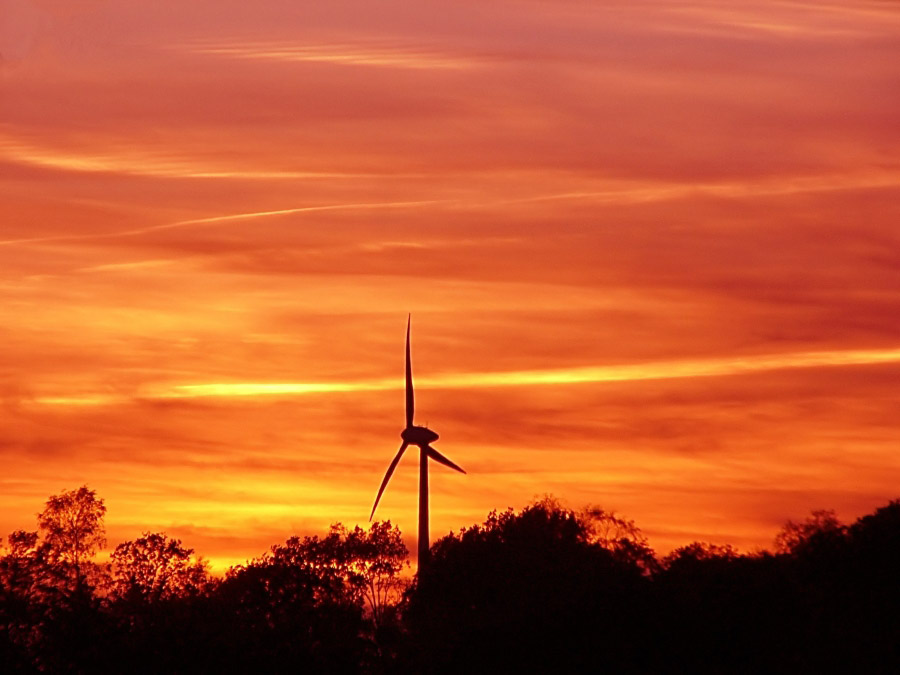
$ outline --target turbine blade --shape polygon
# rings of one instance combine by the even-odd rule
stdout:
[[[406,424],[407,428],[412,427],[415,407],[412,376],[410,352],[410,332],[411,314],[408,319],[406,342]]]
[[[389,466],[379,490],[369,519],[371,522],[380,499],[392,474],[401,458],[405,450],[408,446],[408,444],[405,440],[400,447],[398,452]]]
[[[431,446],[430,445],[425,447],[429,457],[450,468],[460,472],[466,475],[466,471],[444,456]]]

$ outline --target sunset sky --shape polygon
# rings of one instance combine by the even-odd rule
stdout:
[[[435,447],[468,470],[466,476],[432,465],[432,539],[548,493],[577,509],[592,503],[635,520],[660,554],[699,538],[748,550],[769,545],[784,521],[827,507],[848,521],[900,495],[900,8],[896,2],[469,1],[0,0],[0,535],[31,528],[48,495],[86,484],[106,500],[109,546],[153,530],[179,537],[221,571],[297,534],[323,534],[331,522],[364,523],[403,426],[403,341],[410,312],[418,420],[442,434]],[[416,453],[409,452],[383,497],[377,515],[399,525],[415,550],[417,482]]]

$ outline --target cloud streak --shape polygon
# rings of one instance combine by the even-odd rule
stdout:
[[[726,377],[782,370],[859,366],[900,363],[900,348],[890,349],[801,352],[699,360],[684,360],[649,363],[504,372],[456,373],[416,377],[416,387],[423,389],[466,389],[636,382],[676,379]],[[259,383],[245,382],[173,385],[146,389],[136,396],[141,399],[243,398],[288,397],[325,394],[390,391],[400,389],[396,377],[342,382],[281,382]],[[66,397],[40,396],[32,400],[39,405],[85,406],[109,405],[132,400],[108,395],[86,395]]]
[[[469,56],[458,56],[429,49],[412,46],[365,44],[304,44],[257,42],[188,45],[178,48],[191,53],[241,59],[272,61],[288,63],[321,63],[351,66],[409,69],[464,69],[474,67],[477,62]]]
[[[223,215],[183,220],[157,225],[114,232],[80,235],[66,235],[0,240],[0,246],[13,246],[21,244],[34,244],[54,242],[97,240],[136,237],[162,231],[193,227],[198,227],[256,220],[278,216],[345,211],[362,211],[413,208],[445,203],[439,200],[427,200],[423,201],[352,203],[309,206],[265,211]],[[94,267],[94,269],[109,269],[111,265]]]
[[[123,149],[115,152],[100,152],[77,149],[57,149],[45,148],[9,138],[0,140],[4,161],[51,169],[75,172],[101,173],[162,178],[268,180],[326,179],[330,180],[360,178],[368,174],[318,171],[242,169],[204,164],[191,159],[151,152],[138,148]]]

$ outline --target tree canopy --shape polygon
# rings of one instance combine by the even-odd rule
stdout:
[[[193,559],[193,549],[184,547],[180,540],[167,537],[164,533],[154,533],[146,532],[141,538],[118,545],[110,558],[109,568],[111,575],[109,587],[111,596],[118,600],[136,603],[154,603],[174,598],[201,593],[209,582],[207,567],[204,561]]]
[[[695,541],[659,558],[635,522],[594,505],[576,512],[547,497],[520,510],[492,511],[484,521],[443,537],[433,544],[429,565],[412,576],[399,529],[386,522],[351,529],[337,523],[321,536],[294,536],[217,579],[191,548],[164,533],[146,532],[117,546],[103,567],[92,559],[103,543],[104,502],[85,486],[50,498],[34,531],[18,530],[6,536],[0,549],[0,672],[172,672],[449,673],[466,672],[767,673],[894,672],[900,669],[900,500],[846,525],[832,511],[817,511],[801,522],[788,521],[777,537],[774,552],[741,553],[728,546]]]
[[[71,575],[74,590],[80,590],[86,578],[85,563],[106,544],[105,536],[104,519],[106,508],[102,499],[97,499],[95,491],[83,486],[75,490],[68,491],[52,496],[47,500],[45,508],[38,516],[38,527],[47,551],[58,564],[60,570]]]

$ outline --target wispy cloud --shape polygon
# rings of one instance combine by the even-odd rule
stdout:
[[[900,171],[878,169],[867,172],[770,177],[739,181],[701,181],[695,182],[606,180],[592,183],[597,187],[563,192],[547,192],[518,197],[474,195],[467,198],[325,204],[210,216],[112,232],[80,235],[55,235],[47,237],[28,237],[0,240],[0,246],[140,236],[154,232],[196,226],[214,225],[288,215],[337,211],[363,211],[448,206],[473,209],[496,208],[514,204],[561,201],[581,201],[614,205],[652,203],[701,196],[742,199],[760,197],[823,192],[835,192],[900,186]],[[361,247],[424,247],[423,242],[389,242],[361,245]]]
[[[65,406],[84,407],[103,406],[120,404],[125,401],[130,400],[121,396],[101,394],[75,394],[67,396],[54,396],[38,397],[33,400],[40,405],[55,406]]]
[[[230,42],[188,45],[179,48],[193,53],[242,59],[288,62],[305,62],[388,68],[419,69],[456,69],[471,68],[478,63],[473,58],[412,45],[393,45],[362,43],[300,44],[285,42]]]
[[[415,378],[419,388],[456,389],[558,385],[616,382],[633,382],[670,379],[721,377],[779,370],[900,363],[900,348],[890,349],[817,351],[697,360],[677,360],[630,364],[521,371],[453,373]],[[316,394],[389,391],[400,388],[397,377],[351,381],[321,382],[277,382],[263,383],[243,382],[171,385],[145,389],[136,398],[154,400],[223,397],[289,397]],[[48,405],[104,405],[131,400],[99,395],[64,397],[36,397],[34,403]]]
[[[61,235],[0,240],[0,246],[11,246],[19,244],[27,244],[72,241],[114,239],[124,237],[135,237],[160,231],[199,226],[208,226],[239,221],[245,221],[285,215],[334,211],[357,211],[410,208],[446,203],[446,200],[427,200],[423,201],[402,201],[329,204],[264,211],[241,213],[182,220],[169,223],[105,233],[99,233],[80,235]],[[164,264],[165,261],[152,261],[143,265]],[[104,266],[108,269],[115,266]]]
[[[370,173],[256,168],[245,168],[209,163],[193,158],[167,153],[152,152],[140,147],[127,147],[96,151],[75,147],[45,147],[8,136],[0,139],[0,148],[3,154],[3,161],[26,165],[74,172],[105,173],[163,178],[209,179],[234,179],[263,181],[274,180],[321,179],[328,180],[365,178],[379,175]]]
[[[434,205],[444,203],[448,203],[447,200],[420,200],[418,201],[398,201],[333,204],[290,208],[267,211],[253,212],[215,216],[180,221],[132,231],[138,233],[157,230],[170,229],[194,225],[214,224],[227,222],[303,213],[313,213],[330,211],[405,208]]]
[[[148,260],[129,262],[104,264],[80,268],[78,272],[113,272],[143,270],[154,269],[172,265],[177,261],[166,259],[156,259],[152,260]]]
[[[576,191],[545,194],[506,200],[498,200],[495,205],[547,201],[587,201],[604,204],[637,204],[659,202],[689,197],[706,196],[724,198],[749,198],[823,192],[835,192],[900,186],[900,171],[879,169],[869,171],[846,174],[791,175],[735,181],[656,181],[609,181],[598,189],[587,189]]]
[[[878,19],[885,28],[892,28],[900,19],[896,12],[868,3],[861,6],[833,5],[818,3],[813,7],[806,3],[790,2],[773,2],[764,5],[737,7],[726,7],[715,5],[676,7],[668,8],[667,12],[690,20],[666,28],[675,31],[729,35],[735,37],[742,33],[747,36],[760,35],[787,40],[808,39],[842,39],[868,37],[872,35],[872,18]]]

